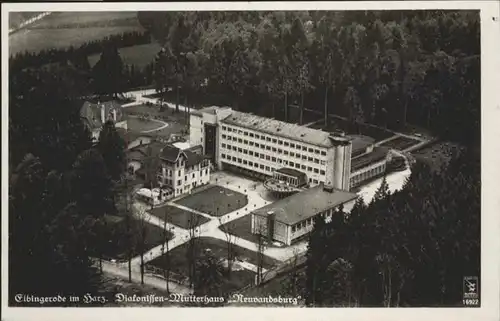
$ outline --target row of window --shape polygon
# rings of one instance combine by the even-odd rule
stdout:
[[[233,156],[227,155],[223,153],[221,155],[222,159],[232,161],[241,164],[246,165],[268,171],[275,171],[277,168],[258,163],[256,162],[250,161]],[[326,175],[324,170],[319,170],[315,168],[307,167],[304,165],[300,166],[300,164],[296,163],[295,164],[295,168],[300,169],[307,170],[311,172],[318,173],[322,175]],[[309,178],[309,182],[314,184],[318,184],[319,182],[318,180]],[[290,166],[294,166],[294,163],[290,162]]]
[[[309,226],[313,225],[314,221],[314,219],[315,218],[311,217],[307,219],[292,226],[292,233]],[[330,209],[320,214],[324,219],[328,219],[332,214],[334,210],[335,209]]]
[[[315,148],[305,146],[297,143],[293,143],[269,136],[267,136],[260,134],[256,134],[239,129],[237,129],[225,126],[221,126],[223,131],[234,132],[240,135],[246,136],[257,139],[260,139],[267,142],[271,142],[278,145],[282,145],[286,147],[294,148],[295,149],[309,152],[324,156],[326,156],[326,151]],[[232,140],[236,140],[236,138],[229,135],[222,134],[222,138]],[[238,142],[247,141],[242,139],[238,139]]]
[[[208,174],[208,170],[207,168],[200,170],[200,176],[206,175]],[[173,171],[169,169],[167,169],[166,172],[166,176],[169,177],[172,175]],[[181,172],[181,170],[178,170],[178,174],[176,175],[180,176],[182,175]],[[193,179],[195,174],[196,173],[193,173]],[[161,170],[160,173],[161,175]]]
[[[370,178],[376,175],[380,174],[385,170],[385,166],[381,166],[371,169],[354,176],[351,177],[351,182],[356,183]]]
[[[164,178],[160,173],[158,176],[158,178],[160,181],[164,180],[166,185],[172,185],[172,180],[168,178]],[[184,175],[184,180],[180,179],[177,181],[177,185],[181,185],[185,180],[187,183],[188,177],[188,175]],[[208,174],[208,170],[207,169],[203,169],[205,170],[200,171],[200,177]],[[196,173],[191,173],[192,179],[195,179]],[[180,170],[178,173],[179,177],[181,174]],[[170,174],[170,172],[169,170],[167,174]],[[167,175],[167,177],[171,177],[168,175]]]
[[[262,170],[268,171],[268,172],[276,170],[276,168],[257,163],[257,162],[248,161],[244,159],[238,158],[233,156],[233,157],[230,156],[225,154],[221,154],[222,159],[223,159],[239,163],[240,164],[251,166],[256,168],[260,168]]]
[[[282,164],[294,168],[299,169],[310,172],[314,172],[316,174],[324,175],[326,174],[325,170],[310,166],[307,166],[303,164],[285,160],[268,155],[251,151],[239,148],[235,148],[234,145],[232,150],[241,153],[258,158],[276,163]],[[222,159],[229,159],[230,156],[223,153],[221,155]],[[233,158],[240,159],[235,157]]]
[[[191,189],[191,185],[189,184],[187,185],[182,188],[177,188],[176,191],[177,194],[187,193]]]
[[[303,221],[292,226],[292,233],[296,233],[295,232],[305,228],[309,226],[313,225],[313,219],[312,217]]]
[[[271,147],[267,145],[259,144],[255,143],[256,147],[270,151],[274,153],[281,154],[303,160],[304,161],[308,161],[312,163],[318,164],[325,165],[326,161],[315,158],[297,153],[291,152],[277,148]],[[239,148],[230,144],[222,143],[220,147],[227,149],[250,155],[251,156],[258,155],[255,157],[259,157],[259,152],[248,151],[243,148]],[[251,145],[253,146],[253,141]]]

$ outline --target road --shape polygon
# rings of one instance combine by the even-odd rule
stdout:
[[[53,13],[51,12],[44,12],[27,20],[21,23],[18,27],[10,29],[9,30],[9,35],[22,29],[38,21],[51,14]]]
[[[157,104],[160,102],[160,98],[150,98],[145,96],[151,95],[156,93],[156,89],[145,89],[141,90],[131,91],[124,93],[124,96],[133,98],[136,101],[122,105],[123,108],[125,108],[144,104],[146,103]],[[164,102],[163,103],[164,106],[171,109],[175,109],[176,108],[175,104]],[[186,106],[179,104],[179,111],[187,112],[188,108]]]
[[[117,264],[105,261],[102,261],[103,272],[109,275],[115,276],[128,281],[129,276],[128,273],[128,268],[124,268]],[[157,289],[162,290],[166,290],[166,282],[164,279],[146,274],[144,277],[144,282],[145,284]],[[183,294],[187,295],[192,293],[190,288],[179,284],[174,282],[169,282],[169,288],[170,292],[175,293]],[[133,283],[141,283],[141,275],[139,270],[133,269],[131,274]]]

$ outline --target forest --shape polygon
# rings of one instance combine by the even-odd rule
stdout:
[[[294,294],[301,293],[309,306],[420,306],[461,305],[462,276],[480,276],[480,78],[479,13],[470,11],[250,12],[140,12],[138,18],[148,33],[132,35],[129,42],[119,37],[80,49],[11,56],[9,66],[9,292],[39,295],[57,293],[76,295],[100,290],[98,274],[90,259],[100,257],[103,215],[117,213],[115,198],[121,185],[124,168],[123,143],[110,123],[105,128],[102,142],[92,146],[89,133],[78,118],[82,100],[89,96],[113,96],[139,86],[153,86],[169,100],[195,107],[199,104],[217,104],[287,120],[290,106],[297,106],[302,117],[309,109],[345,117],[354,123],[371,123],[394,130],[402,130],[411,125],[427,129],[440,139],[454,141],[462,146],[443,169],[436,172],[417,162],[404,189],[393,194],[388,193],[386,184],[382,184],[375,200],[366,206],[360,201],[349,215],[340,211],[330,223],[318,220],[310,237],[305,268],[285,282],[281,291]],[[125,43],[148,41],[150,36],[164,47],[146,70],[124,65],[117,50]],[[96,50],[102,52],[100,61],[91,69],[86,56]]]
[[[171,99],[178,102],[183,93],[188,104],[201,99],[207,104],[223,105],[280,119],[289,120],[289,106],[299,106],[301,123],[306,109],[342,116],[353,122],[366,122],[401,131],[409,124],[428,129],[444,139],[474,142],[479,138],[480,83],[479,14],[471,11],[381,11],[337,12],[324,11],[290,12],[139,12],[139,21],[165,49],[155,64],[154,83],[158,91],[178,88]]]

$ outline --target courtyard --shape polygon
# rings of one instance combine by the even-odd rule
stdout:
[[[201,215],[181,209],[177,207],[169,205],[164,206],[155,208],[149,211],[153,215],[163,220],[166,218],[166,221],[172,224],[184,229],[188,229],[196,227],[201,225],[209,221],[209,219]]]
[[[248,204],[248,197],[241,193],[219,186],[213,186],[196,193],[175,201],[175,203],[216,217],[221,216],[244,207]]]
[[[140,220],[133,218],[130,219],[130,226],[128,226],[126,218],[121,216],[106,215],[106,238],[107,242],[101,247],[103,258],[108,259],[113,259],[121,261],[127,260],[129,255],[132,257],[139,255],[143,252],[149,249],[164,243],[165,239],[169,240],[173,238],[173,234],[147,222],[141,222]],[[144,227],[144,244],[142,244],[142,227]]]

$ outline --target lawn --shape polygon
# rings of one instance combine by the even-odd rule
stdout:
[[[128,65],[132,65],[141,69],[153,61],[155,57],[158,53],[162,47],[157,43],[149,43],[151,44],[146,44],[123,48],[119,49],[120,55],[124,64]],[[88,57],[89,64],[92,67],[97,63],[100,57],[100,54],[95,54]]]
[[[403,150],[409,147],[418,143],[420,141],[401,136],[386,142],[379,146],[381,146],[398,150]]]
[[[206,213],[213,216],[221,216],[248,205],[248,199],[246,195],[220,186],[213,186],[204,190],[181,199],[175,202],[180,205],[185,206],[200,212]]]
[[[148,131],[160,128],[160,127],[164,126],[164,123],[160,121],[153,119],[149,120],[143,119],[136,118],[138,117],[129,116],[127,120],[128,131],[129,130],[135,132],[141,132]]]
[[[205,217],[176,207],[174,206],[167,205],[155,208],[149,212],[153,215],[163,219],[167,216],[167,222],[171,223],[184,229],[188,229],[197,226],[202,225],[210,220]]]
[[[187,116],[185,112],[181,111],[180,110],[177,114],[174,109],[170,108],[165,108],[161,112],[159,106],[155,105],[147,105],[143,104],[141,105],[136,105],[124,108],[123,107],[123,112],[127,115],[148,115],[152,117],[159,117],[163,120],[174,122],[182,123],[186,123]]]
[[[130,247],[132,256],[136,256],[140,254],[141,236],[141,222],[136,219],[131,219],[131,224],[130,228],[132,237],[131,241],[127,239],[127,226],[125,217],[121,216],[107,216],[107,224],[109,235],[109,240],[108,245],[103,248],[104,258],[109,259],[126,260],[128,256],[128,251]],[[165,232],[168,239],[171,239],[174,235],[166,231],[159,227],[145,222],[145,251],[156,246],[164,243]],[[132,246],[128,245],[132,242]]]
[[[166,110],[161,111],[157,105],[147,105],[143,104],[141,105],[136,105],[124,108],[123,107],[123,111],[125,114],[132,115],[142,115],[140,114],[147,115],[163,117],[169,117],[173,116],[172,111],[173,110],[164,109]]]
[[[227,242],[218,239],[207,237],[196,238],[195,246],[197,255],[209,250],[211,254],[222,259],[227,258]],[[188,266],[187,251],[190,245],[186,243],[171,250],[169,255],[171,271],[177,274],[187,277]],[[254,282],[255,273],[248,270],[235,268],[231,274],[231,280],[225,279],[225,287],[228,291],[232,291],[240,289]],[[257,253],[234,245],[237,260],[246,261],[255,264],[257,263]],[[264,256],[263,267],[268,270],[279,263],[270,257]],[[159,257],[149,263],[157,268],[161,268],[167,264],[166,260],[162,257]]]

